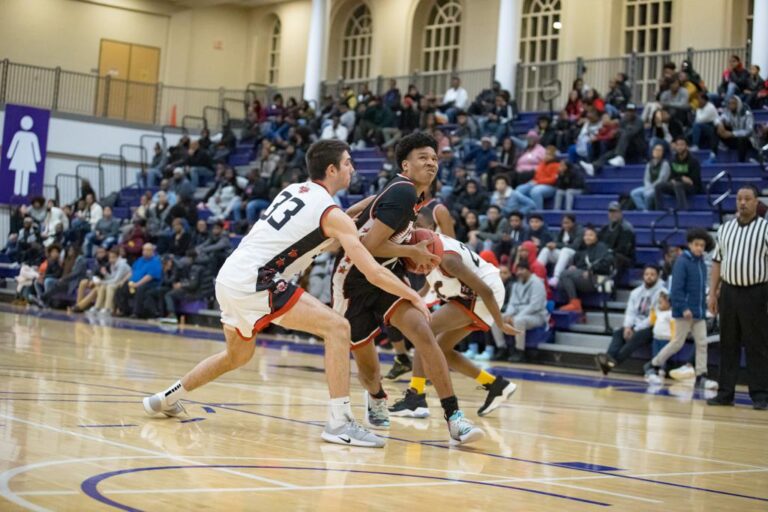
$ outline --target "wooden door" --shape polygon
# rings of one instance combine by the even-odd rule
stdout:
[[[132,45],[131,48],[128,80],[127,102],[128,108],[124,119],[137,122],[153,123],[157,98],[157,85],[159,76],[160,49],[141,45]]]
[[[128,78],[130,64],[131,44],[108,40],[102,40],[99,57],[99,76],[102,77],[99,83],[99,92],[96,110],[103,116],[115,118],[123,118],[126,104],[126,91],[125,82]]]
[[[99,64],[100,85],[96,111],[100,114],[108,117],[153,124],[157,99],[157,87],[159,75],[160,49],[158,48],[110,40],[101,40]]]

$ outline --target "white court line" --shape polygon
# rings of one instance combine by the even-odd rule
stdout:
[[[605,447],[620,450],[637,451],[659,455],[676,457],[679,458],[724,464],[727,464],[759,470],[768,470],[768,467],[760,466],[749,464],[709,458],[668,452],[644,448],[639,448],[599,442],[568,438],[545,434],[533,433],[524,431],[508,429],[500,427],[488,427],[499,431],[528,436],[563,441],[570,443],[578,443]]]
[[[172,455],[127,444],[62,429],[52,426],[24,420],[8,414],[0,414],[0,418],[4,418],[8,420],[56,432],[62,434],[66,434],[79,438],[98,442],[122,448],[136,451],[152,455],[159,456],[178,461],[187,464],[200,465],[201,463],[193,460],[178,456]],[[16,504],[41,512],[47,510],[17,497],[10,489],[8,485],[9,479],[5,478],[6,473],[12,473],[13,469],[9,472],[3,473],[0,479],[0,494]],[[283,487],[292,488],[293,484],[271,479],[260,477],[254,475],[223,468],[215,468],[222,472]]]

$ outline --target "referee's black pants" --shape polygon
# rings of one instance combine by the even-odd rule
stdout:
[[[721,288],[719,300],[720,320],[720,352],[721,357],[718,396],[733,401],[740,363],[741,348],[743,343],[746,351],[747,381],[751,399],[755,401],[768,399],[768,283],[746,287],[733,286],[723,282]]]

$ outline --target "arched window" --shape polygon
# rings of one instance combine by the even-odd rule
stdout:
[[[368,5],[362,4],[353,11],[346,24],[342,42],[341,72],[343,77],[348,80],[367,78],[370,76],[370,69],[372,34],[372,18]]]
[[[457,69],[459,62],[459,54],[461,38],[461,22],[462,8],[460,3],[455,0],[436,0],[429,14],[424,30],[423,57],[422,68],[424,72],[443,71],[451,71]]]
[[[279,82],[280,47],[281,43],[281,23],[278,17],[275,20],[272,29],[269,45],[268,66],[268,84],[275,85]]]
[[[672,23],[672,0],[625,0],[624,33],[624,53],[629,54],[635,52],[639,54],[670,52]]]
[[[561,25],[561,0],[526,0],[524,4],[521,25],[520,52],[520,60],[525,63],[558,61],[559,37]]]

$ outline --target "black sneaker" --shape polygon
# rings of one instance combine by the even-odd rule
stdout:
[[[411,371],[412,371],[412,363],[410,359],[407,355],[397,355],[395,358],[394,363],[390,371],[386,374],[385,378],[389,380],[394,380],[403,375]]]
[[[390,415],[398,417],[423,418],[427,418],[430,414],[427,403],[425,393],[420,394],[416,393],[413,389],[409,388],[404,393],[402,398],[396,401],[389,408]]]
[[[597,367],[602,371],[603,375],[607,375],[616,365],[616,361],[612,357],[605,353],[600,353],[595,356],[595,360]]]
[[[733,398],[728,398],[719,394],[715,397],[707,400],[707,404],[711,406],[734,406]]]
[[[492,360],[497,362],[500,361],[505,361],[508,359],[509,355],[509,350],[506,346],[501,348],[497,348],[497,349],[492,358]]]
[[[485,416],[489,414],[498,407],[512,395],[516,391],[517,385],[501,377],[497,377],[494,382],[483,386],[488,392],[485,402],[481,408],[477,410],[479,416]]]
[[[522,363],[526,361],[525,351],[521,350],[515,348],[510,350],[510,354],[506,361],[513,363]]]

